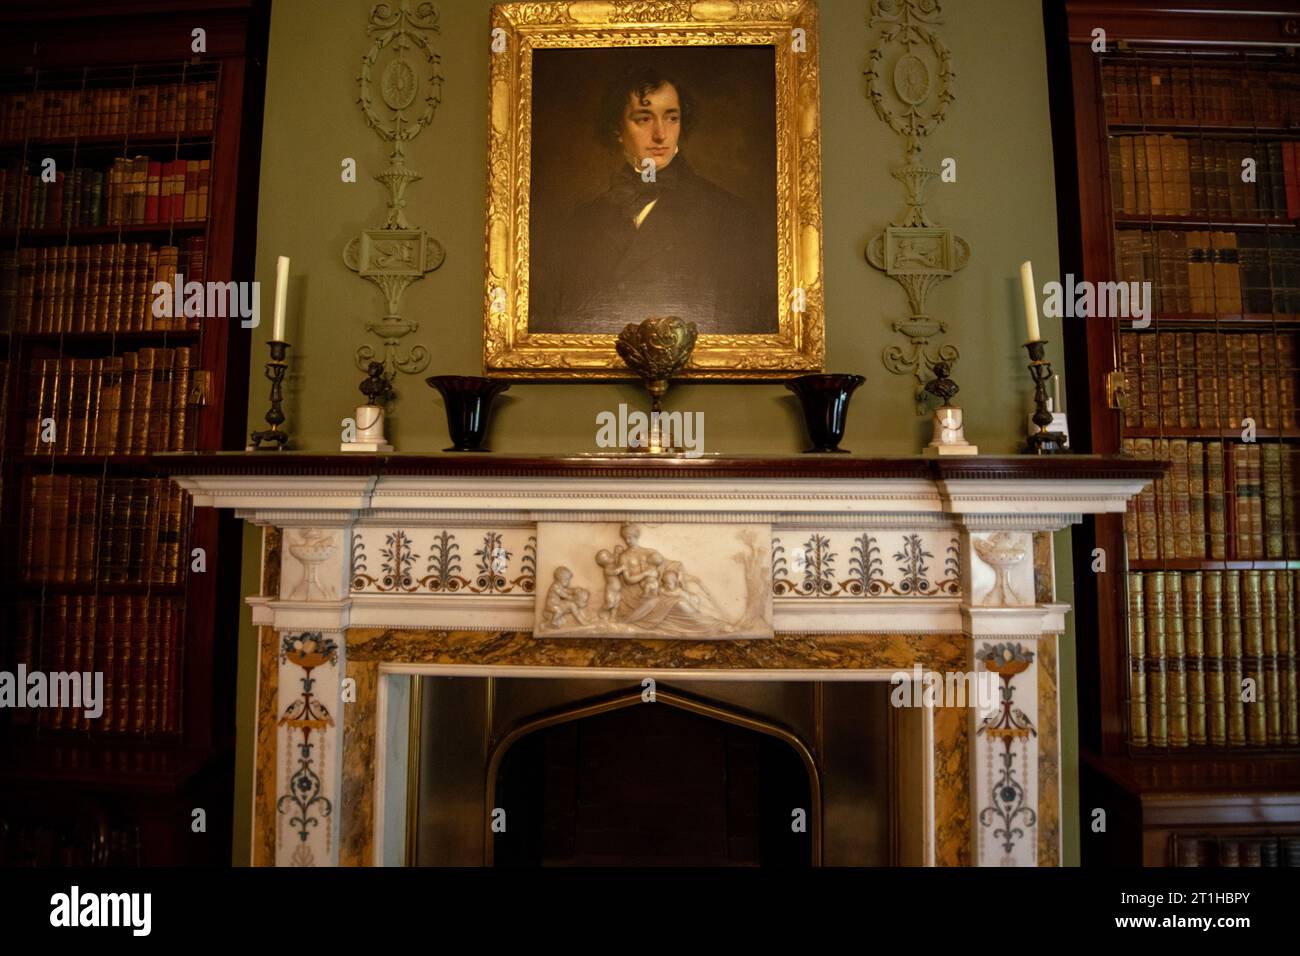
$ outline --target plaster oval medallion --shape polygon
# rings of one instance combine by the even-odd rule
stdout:
[[[381,80],[381,94],[387,106],[394,111],[399,111],[411,105],[416,96],[419,84],[414,69],[403,60],[392,60],[384,70]]]
[[[899,97],[910,106],[915,106],[924,101],[930,91],[930,69],[921,58],[911,53],[904,53],[896,63],[894,71],[894,86]]]

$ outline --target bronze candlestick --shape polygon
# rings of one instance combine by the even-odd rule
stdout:
[[[1064,452],[1067,439],[1064,433],[1044,430],[1053,422],[1053,415],[1047,408],[1048,401],[1046,384],[1052,377],[1052,365],[1045,357],[1045,340],[1024,343],[1031,361],[1028,367],[1035,386],[1035,411],[1031,419],[1039,430],[1028,437],[1028,450],[1038,455]]]
[[[265,420],[271,428],[251,432],[250,450],[268,450],[262,446],[265,441],[273,450],[282,450],[286,448],[289,437],[288,433],[281,430],[280,426],[286,419],[281,405],[283,399],[281,386],[287,369],[286,353],[290,345],[282,341],[272,340],[268,342],[270,350],[271,361],[266,364],[266,377],[271,382],[270,395],[270,407],[265,416]]]

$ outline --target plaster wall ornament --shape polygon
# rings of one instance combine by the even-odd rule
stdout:
[[[917,413],[925,414],[925,371],[940,361],[952,367],[960,357],[956,346],[932,341],[947,332],[947,324],[928,315],[926,301],[931,289],[966,266],[971,254],[969,243],[932,221],[925,209],[925,190],[940,171],[922,163],[921,140],[941,123],[954,96],[951,85],[955,75],[949,51],[932,28],[942,23],[939,0],[873,0],[869,26],[881,26],[880,40],[871,51],[867,74],[867,93],[879,118],[903,139],[905,163],[890,172],[903,187],[906,211],[866,245],[865,259],[903,286],[911,313],[906,320],[892,322],[891,328],[906,337],[907,344],[886,346],[881,361],[892,373],[913,375]]]
[[[538,526],[538,578],[534,634],[538,637],[650,637],[709,640],[772,636],[771,525],[661,525],[540,522]]]
[[[389,165],[374,177],[387,191],[387,214],[384,226],[365,230],[347,242],[342,256],[347,267],[377,286],[385,298],[386,312],[380,320],[366,322],[366,330],[382,339],[381,350],[367,344],[355,351],[357,366],[364,372],[372,360],[381,360],[390,381],[399,372],[417,375],[429,366],[430,352],[418,344],[401,353],[400,339],[419,328],[418,323],[401,317],[401,299],[409,285],[440,267],[446,257],[443,246],[421,228],[411,225],[406,218],[407,188],[423,177],[405,162],[405,146],[430,124],[441,98],[440,58],[430,45],[431,35],[439,33],[439,15],[432,3],[420,2],[413,11],[406,0],[397,4],[379,3],[372,7],[367,31],[373,42],[362,60],[359,101],[367,124],[391,149]]]

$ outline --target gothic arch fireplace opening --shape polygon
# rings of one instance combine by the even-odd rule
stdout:
[[[887,681],[687,680],[656,683],[652,702],[647,687],[629,680],[440,676],[417,678],[410,740],[414,776],[409,780],[407,864],[434,866],[740,866],[891,865],[922,862],[919,839],[922,780],[918,764],[903,752],[923,747],[920,715],[890,708]]]

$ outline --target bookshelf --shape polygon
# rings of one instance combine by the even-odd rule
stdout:
[[[6,743],[0,752],[1,814],[13,836],[0,852],[38,862],[36,846],[63,845],[66,859],[145,864],[228,863],[233,755],[233,697],[241,535],[233,519],[196,512],[155,463],[157,453],[243,447],[248,379],[248,334],[235,318],[169,314],[154,307],[154,282],[251,280],[266,29],[266,6],[247,0],[214,0],[184,8],[141,0],[112,7],[60,0],[33,10],[0,12],[0,17],[0,371],[0,515],[9,534],[0,554],[0,667],[103,672],[104,714],[91,720],[78,708],[15,709],[0,713]],[[41,819],[33,807],[67,805],[69,794],[98,825],[63,818]],[[194,834],[190,811],[206,808],[207,833]],[[191,30],[204,27],[207,50],[194,54]],[[191,554],[202,548],[205,571],[192,571]],[[83,832],[93,832],[93,848],[74,845]]]
[[[1115,823],[1103,837],[1083,826],[1083,861],[1157,865],[1286,865],[1300,847],[1300,727],[1297,720],[1297,638],[1300,634],[1300,423],[1297,419],[1300,339],[1300,64],[1295,52],[1296,20],[1239,2],[1178,4],[1071,0],[1046,5],[1063,273],[1097,282],[1152,283],[1150,325],[1115,316],[1066,323],[1065,345],[1077,449],[1166,461],[1167,472],[1121,516],[1099,516],[1074,538],[1079,610],[1080,657],[1081,806],[1108,807]],[[1105,574],[1090,571],[1096,547],[1111,557]],[[1098,26],[1106,31],[1106,51],[1092,49]]]

